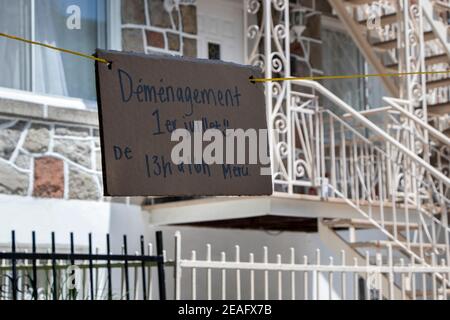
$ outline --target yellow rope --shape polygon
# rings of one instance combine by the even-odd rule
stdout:
[[[450,70],[443,71],[414,72],[395,73],[373,74],[340,75],[322,76],[298,77],[291,77],[269,78],[256,78],[250,77],[250,81],[254,83],[257,82],[283,81],[302,80],[312,80],[335,79],[351,79],[373,77],[396,77],[410,75],[424,75],[441,74],[450,73]],[[34,41],[11,35],[3,33],[0,33],[0,37],[4,37],[10,39],[24,42],[29,44],[36,45],[55,50],[89,59],[103,63],[110,64],[110,62],[104,59],[74,51],[49,45],[44,43]]]
[[[24,42],[29,44],[42,46],[43,47],[55,50],[74,55],[82,57],[96,61],[107,64],[111,63],[110,62],[104,59],[74,51],[62,48],[57,47],[42,43],[26,39],[11,35],[3,33],[0,33],[0,37],[4,37],[10,39]]]
[[[318,76],[302,77],[298,77],[264,78],[256,78],[250,77],[250,81],[254,83],[257,82],[283,81],[302,80],[312,80],[335,79],[351,79],[371,77],[395,77],[411,75],[422,75],[441,74],[450,73],[450,70],[443,71],[439,71],[417,72],[390,73],[380,74],[367,74],[345,75]]]

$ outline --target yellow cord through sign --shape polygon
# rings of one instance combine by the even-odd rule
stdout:
[[[261,82],[282,81],[305,80],[312,80],[335,79],[352,79],[372,77],[397,77],[411,75],[422,75],[443,74],[450,73],[450,70],[446,70],[442,71],[411,72],[395,73],[371,74],[341,75],[320,76],[300,77],[291,77],[269,78],[258,78],[250,77],[249,79],[252,83]],[[39,42],[30,40],[15,36],[3,33],[0,33],[0,37],[4,37],[10,39],[19,41],[34,45],[36,45],[70,54],[82,57],[103,63],[108,64],[108,66],[111,62],[104,59],[74,51],[49,45],[44,43]]]
[[[372,77],[397,77],[411,75],[424,75],[439,74],[443,74],[450,73],[450,70],[446,70],[444,71],[439,71],[417,72],[390,73],[378,74],[367,74],[345,75],[316,76],[304,77],[291,77],[269,78],[256,78],[250,77],[249,80],[253,83],[260,82],[283,81],[306,80],[312,80],[335,79],[352,79]]]
[[[34,41],[7,34],[3,33],[0,33],[0,37],[4,37],[10,39],[24,42],[29,44],[36,45],[55,50],[74,55],[82,57],[96,61],[107,64],[110,64],[110,62],[104,59],[74,51],[66,49],[53,46],[39,42]]]

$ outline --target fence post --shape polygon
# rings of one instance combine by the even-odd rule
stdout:
[[[33,296],[34,300],[38,300],[37,280],[37,260],[35,256],[36,254],[36,235],[35,231],[32,231],[32,252],[33,256],[32,263],[32,269],[33,279],[32,284]]]
[[[269,300],[269,276],[267,268],[265,271],[264,269],[264,300]],[[269,247],[265,246],[263,248],[263,260],[264,264],[268,265],[268,248]]]
[[[158,274],[159,290],[160,300],[166,300],[165,278],[164,267],[164,263],[165,263],[164,259],[163,250],[163,243],[162,232],[157,230],[156,235],[156,240],[157,252],[158,260],[157,264],[158,268]]]
[[[17,277],[16,260],[15,256],[16,252],[16,248],[15,231],[11,231],[11,245],[12,257],[11,261],[12,265],[12,286],[13,300],[17,300]]]
[[[211,281],[212,281],[211,274],[211,268],[208,268],[207,271],[207,300],[211,300],[212,298]],[[211,245],[209,244],[207,244],[206,260],[209,262],[211,262]]]
[[[53,286],[53,300],[58,300],[58,288],[57,279],[56,260],[55,256],[56,252],[56,247],[55,232],[51,232],[51,262]]]
[[[141,265],[142,279],[142,280],[143,300],[147,300],[146,277],[146,270],[145,265],[146,265],[145,261],[142,261]],[[144,237],[142,234],[140,238],[140,242],[141,256],[144,257],[145,255],[145,246]]]
[[[73,282],[69,284],[67,282],[67,285],[72,285],[75,287],[71,289],[69,289],[69,299],[77,300],[76,280],[75,275],[75,269],[71,272],[71,277],[73,278]],[[72,231],[70,234],[70,258],[71,268],[75,267],[75,262],[74,257],[75,251],[74,238],[74,234]]]
[[[220,271],[222,271],[222,289],[221,287],[222,295],[222,300],[226,300],[226,269],[224,268]],[[224,265],[226,262],[226,254],[225,252],[221,252],[221,261]]]
[[[389,298],[392,300],[396,299],[395,298],[394,293],[394,285],[395,287],[394,281],[393,262],[393,255],[392,244],[388,244],[388,254],[389,274]]]
[[[126,300],[130,300],[130,292],[129,279],[128,260],[128,254],[127,241],[127,237],[125,234],[123,237],[123,247],[124,261],[124,265],[125,285],[125,291]]]
[[[92,234],[90,232],[88,236],[89,256],[89,261],[88,259],[89,265],[89,277],[90,287],[89,285],[90,291],[90,298],[91,300],[95,300],[94,285],[93,265],[92,255],[93,253]]]
[[[110,236],[108,233],[106,236],[107,256],[107,267],[108,287],[108,300],[112,300],[112,275],[111,264],[110,255],[111,251],[110,244]]]
[[[241,300],[241,285],[240,268],[239,270],[238,265],[240,262],[240,248],[237,244],[235,247],[235,259],[237,267],[236,272],[236,298],[237,300]]]
[[[182,274],[181,265],[181,235],[179,231],[176,231],[175,236],[175,261],[174,272],[175,284],[174,291],[175,300],[180,300],[181,294],[180,289],[181,291],[181,278]]]

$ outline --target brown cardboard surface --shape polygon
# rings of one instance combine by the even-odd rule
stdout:
[[[271,175],[260,175],[261,164],[223,164],[175,165],[171,160],[172,149],[178,142],[171,142],[171,133],[172,129],[191,128],[194,121],[202,121],[204,130],[214,127],[220,130],[242,128],[267,129],[264,93],[262,84],[253,84],[248,80],[250,76],[260,77],[255,68],[217,61],[181,58],[158,55],[146,55],[98,50],[97,56],[112,62],[111,66],[98,62],[96,68],[103,164],[103,175],[104,193],[108,196],[164,196],[187,195],[267,195],[272,193]]]

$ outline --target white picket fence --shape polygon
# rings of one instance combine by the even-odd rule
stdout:
[[[450,279],[450,267],[446,265],[443,260],[438,262],[434,255],[431,256],[432,266],[406,264],[402,258],[393,256],[391,249],[387,255],[377,254],[372,260],[367,252],[364,264],[347,264],[344,251],[338,258],[320,256],[324,254],[317,248],[314,257],[300,256],[291,247],[288,258],[276,253],[275,259],[269,259],[268,247],[262,247],[261,253],[249,253],[247,258],[242,257],[240,245],[235,245],[233,256],[226,256],[225,252],[215,253],[208,243],[205,249],[192,251],[188,260],[182,254],[183,241],[178,231],[175,235],[174,254],[165,254],[167,299],[206,300],[272,300],[276,299],[317,300],[355,300],[366,299],[447,300],[450,296],[450,291],[441,285],[446,281],[439,281],[436,275],[441,274],[445,280]],[[113,280],[113,299],[126,299],[125,276],[127,270],[129,285],[128,297],[132,300],[143,300],[143,281],[146,283],[146,299],[158,299],[156,269],[154,263],[145,265],[145,279],[141,263],[129,261],[128,265],[117,262],[111,265]],[[76,297],[71,299],[83,300],[88,299],[107,300],[107,267],[105,263],[93,262],[92,267],[92,279],[89,271],[90,265],[87,261],[76,264],[80,271],[77,275]],[[45,263],[37,265],[41,280],[39,284],[39,299],[52,299],[51,290],[52,278],[51,267]],[[19,299],[28,300],[32,299],[25,281],[30,277],[31,267],[26,261],[21,261],[17,268],[18,276]],[[70,264],[57,262],[57,273],[60,295],[57,299],[69,299],[71,292],[67,286]],[[10,290],[11,266],[0,260],[0,300],[10,300]],[[401,289],[400,296],[394,293],[396,287]],[[153,247],[148,244],[150,255]],[[173,282],[171,275],[173,267]],[[93,290],[95,296],[90,295]]]
[[[358,265],[356,262],[352,265],[345,264],[345,252],[341,253],[340,260],[335,262],[332,256],[324,263],[318,248],[314,260],[304,256],[302,260],[297,262],[295,248],[290,248],[290,258],[284,262],[281,255],[276,255],[276,261],[269,261],[267,247],[263,248],[261,261],[257,261],[255,253],[250,253],[247,260],[242,259],[239,246],[235,246],[235,256],[228,259],[223,251],[220,255],[220,260],[212,260],[212,247],[207,243],[204,261],[197,258],[197,251],[192,251],[189,259],[181,258],[181,234],[175,233],[175,260],[173,261],[175,270],[175,299],[221,299],[225,300],[256,299],[287,299],[320,300],[348,299],[352,300],[367,299],[400,299],[404,300],[429,299],[447,299],[448,289],[443,288],[436,278],[437,273],[443,274],[449,280],[450,268],[441,261],[437,263],[435,258],[432,266],[406,265],[402,259],[394,257],[389,249],[387,263],[383,263],[382,254],[377,254],[374,263],[370,263],[369,253],[366,254],[366,265]],[[394,296],[394,286],[401,288],[401,296]]]

